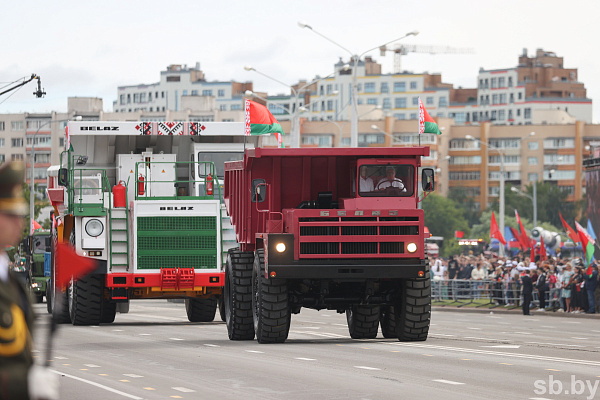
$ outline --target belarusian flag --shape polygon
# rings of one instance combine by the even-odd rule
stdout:
[[[562,215],[559,211],[559,216],[564,229],[568,236],[575,244],[579,242],[580,240],[579,236],[578,235],[567,223],[562,216]]]
[[[282,136],[284,132],[281,126],[277,120],[265,106],[247,99],[245,101],[245,135],[260,135],[273,133],[276,137],[279,145],[279,147],[284,147],[282,141]]]
[[[523,251],[527,248],[531,248],[531,244],[528,236],[523,226],[519,216],[517,210],[515,210],[516,219],[519,225],[520,231],[520,237],[519,239],[523,246]]]
[[[441,132],[437,124],[434,120],[429,114],[425,108],[419,96],[418,104],[419,102],[419,134],[426,133],[432,133],[440,135]]]
[[[594,252],[594,246],[595,242],[581,225],[576,221],[575,222],[576,229],[584,250],[584,255],[586,259],[586,265],[587,267],[586,274],[591,277],[592,273],[591,263],[593,258]]]

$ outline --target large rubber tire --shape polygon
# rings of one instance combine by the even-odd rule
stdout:
[[[396,321],[395,310],[394,306],[382,306],[380,313],[380,323],[382,334],[384,338],[396,338],[398,337],[396,325]]]
[[[254,257],[253,253],[246,252],[242,252],[237,249],[230,249],[228,252],[225,275],[225,283],[223,291],[223,300],[225,312],[225,319],[229,340],[253,340],[255,335],[252,311],[252,270]]]
[[[223,322],[227,321],[226,320],[226,314],[224,304],[224,297],[222,294],[217,301],[217,305],[220,317]]]
[[[380,306],[370,306],[356,305],[345,311],[346,313],[348,327],[351,338],[356,339],[375,339],[377,336],[379,326]]]
[[[215,298],[200,299],[196,298],[190,299],[185,299],[185,307],[188,319],[191,322],[210,322],[214,320],[217,307],[217,299]]]
[[[288,289],[286,279],[269,278],[265,278],[264,255],[264,249],[258,249],[255,256],[252,275],[253,287],[252,306],[253,314],[254,328],[258,342],[262,344],[273,343],[283,343],[287,338],[289,333],[291,318],[291,314],[288,299]]]
[[[101,320],[102,302],[102,297],[104,280],[102,275],[95,274],[82,277],[73,283],[69,289],[68,301],[70,318],[73,325],[99,325]]]
[[[427,262],[425,275],[423,278],[409,279],[405,279],[402,284],[400,301],[396,308],[396,321],[398,337],[398,341],[426,341],[430,324],[431,308],[431,284],[429,264]]]
[[[117,304],[106,299],[102,299],[102,301],[100,323],[113,323],[115,319],[116,314]]]

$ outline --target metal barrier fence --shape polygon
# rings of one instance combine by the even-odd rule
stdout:
[[[451,280],[434,278],[431,282],[432,286],[432,304],[440,303],[460,307],[467,305],[477,304],[476,307],[485,307],[490,308],[501,307],[516,308],[522,305],[521,283],[514,281],[509,282],[492,280],[463,280],[453,279]],[[549,308],[555,310],[561,307],[561,289],[557,288],[553,288],[544,292],[544,308]],[[536,306],[540,306],[539,292],[534,289],[533,296],[533,302]]]

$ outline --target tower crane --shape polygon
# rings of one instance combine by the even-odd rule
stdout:
[[[410,52],[436,54],[473,54],[475,49],[469,48],[456,48],[448,46],[418,45],[412,45],[402,44],[394,47],[384,46],[380,46],[380,55],[384,57],[387,51],[394,51],[394,73],[401,73],[401,56],[406,55]]]

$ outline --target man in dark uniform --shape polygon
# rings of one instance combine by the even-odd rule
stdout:
[[[58,399],[58,384],[57,375],[42,367],[33,365],[32,350],[32,328],[34,317],[28,293],[18,279],[9,268],[9,259],[4,249],[19,242],[23,232],[24,217],[27,213],[27,207],[22,194],[22,187],[24,180],[24,164],[11,162],[0,165],[0,399]]]
[[[522,289],[523,299],[522,307],[523,315],[530,315],[530,310],[529,312],[530,304],[533,299],[533,283],[531,278],[529,274],[530,274],[530,270],[524,270],[525,274],[521,278],[521,284]]]

